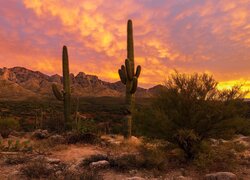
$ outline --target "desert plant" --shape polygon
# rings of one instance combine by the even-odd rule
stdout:
[[[203,140],[210,138],[230,138],[237,133],[249,133],[246,129],[250,127],[250,121],[246,117],[246,113],[248,108],[243,101],[243,97],[247,93],[240,91],[240,86],[236,86],[229,90],[217,90],[217,83],[212,76],[205,74],[195,74],[189,75],[176,72],[168,79],[160,92],[154,98],[150,106],[140,112],[137,112],[136,116],[138,120],[136,123],[140,133],[147,136],[155,138],[161,138],[171,142],[179,146],[185,153],[187,159],[193,159],[199,151],[199,147]]]
[[[33,149],[31,143],[30,145],[30,141],[24,141],[20,142],[19,140],[14,140],[16,141],[9,139],[6,144],[1,141],[0,142],[0,151],[15,152],[31,152]]]
[[[25,166],[24,165],[21,169],[21,171],[26,177],[31,178],[44,178],[49,177],[52,173],[53,175],[53,169],[49,166],[44,158],[39,158],[35,160],[30,162]]]
[[[30,159],[30,156],[28,156],[24,154],[20,154],[16,155],[11,155],[7,156],[4,158],[4,162],[9,165],[15,165],[27,163]]]
[[[127,133],[124,135],[128,138],[132,137],[131,136],[132,126],[132,114],[134,110],[134,107],[135,99],[134,95],[137,89],[138,80],[141,70],[141,65],[137,66],[136,71],[135,73],[134,62],[134,51],[133,36],[133,32],[132,21],[128,19],[127,28],[127,58],[125,61],[125,65],[122,65],[118,72],[122,83],[126,85],[126,106],[127,113],[126,111],[127,117],[126,115],[127,123]]]
[[[204,141],[201,146],[201,150],[200,151],[195,158],[193,163],[199,170],[208,172],[215,171],[231,171],[236,170],[237,166],[237,165],[241,163],[239,159],[237,157],[237,153],[243,152],[249,148],[243,145],[243,144],[231,141],[230,141],[223,143],[219,143],[218,145],[214,145],[207,141]]]
[[[1,134],[3,138],[7,138],[11,132],[11,131],[16,130],[19,128],[19,124],[18,120],[17,120],[12,117],[7,117],[3,118],[0,118],[0,134]]]
[[[64,117],[65,121],[66,129],[70,129],[71,127],[71,121],[70,117],[71,109],[71,93],[70,84],[69,69],[68,54],[67,47],[65,46],[63,46],[62,62],[63,68],[63,89],[61,93],[58,88],[55,84],[52,85],[52,89],[55,96],[59,101],[63,101],[64,103]]]
[[[73,132],[68,133],[66,137],[66,140],[68,144],[85,143],[91,144],[95,144],[99,142],[100,140],[99,136],[95,135],[97,134],[89,133],[85,133],[77,132],[73,131]]]

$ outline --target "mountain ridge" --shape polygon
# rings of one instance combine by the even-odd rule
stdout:
[[[6,68],[7,67],[0,68],[0,99],[14,99],[34,97],[54,97],[50,86],[54,83],[62,88],[62,76],[57,74],[51,75],[47,75],[39,71],[35,71],[22,67],[16,66],[18,67]],[[91,96],[96,97],[108,96],[115,97],[120,97],[124,96],[125,86],[119,81],[113,83],[104,81],[99,79],[98,76],[85,74],[84,72],[79,72],[76,76],[71,73],[70,75],[72,94],[74,96],[83,97],[87,97]],[[138,87],[136,95],[138,97],[150,97],[156,90],[158,85],[148,89]]]

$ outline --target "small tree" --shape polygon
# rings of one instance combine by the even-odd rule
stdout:
[[[181,74],[176,71],[166,82],[164,86],[155,97],[149,109],[137,114],[137,118],[142,119],[141,124],[139,127],[144,134],[152,137],[165,139],[178,145],[185,153],[188,159],[193,159],[202,141],[208,138],[229,137],[236,133],[242,132],[246,123],[249,127],[250,122],[244,118],[246,113],[247,108],[243,101],[246,92],[240,92],[240,86],[235,86],[229,90],[223,90],[219,91],[217,88],[217,83],[212,76],[205,74],[195,74],[189,75],[185,74]]]

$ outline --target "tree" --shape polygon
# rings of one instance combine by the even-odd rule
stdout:
[[[139,125],[141,132],[145,135],[152,137],[165,139],[178,145],[185,153],[187,158],[193,159],[202,141],[211,138],[220,138],[218,137],[228,138],[235,134],[246,130],[246,123],[249,128],[250,122],[245,118],[247,107],[243,100],[243,99],[247,92],[242,92],[240,84],[235,86],[229,90],[218,90],[217,87],[218,84],[213,77],[207,74],[197,74],[197,73],[189,75],[179,73],[176,71],[165,83],[164,87],[158,92],[152,102],[150,107],[142,113],[138,113],[136,118],[139,120],[142,125]]]

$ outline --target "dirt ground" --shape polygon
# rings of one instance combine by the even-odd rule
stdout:
[[[125,149],[120,148],[119,142],[114,142],[115,146],[104,147],[99,145],[84,144],[62,145],[55,148],[51,148],[50,152],[44,155],[46,158],[58,160],[62,163],[66,164],[70,167],[73,167],[77,164],[83,159],[85,159],[93,155],[102,154],[106,154],[110,152],[108,151],[114,150],[120,153]],[[97,173],[105,180],[125,180],[131,178],[138,179],[142,178],[147,179],[155,179],[178,180],[183,174],[183,169],[174,169],[160,175],[155,173],[154,171],[140,170],[132,170],[121,172],[122,171],[117,171],[111,168],[105,168]],[[6,155],[5,152],[0,152],[0,180],[24,180],[28,179],[20,173],[20,168],[26,164],[7,164],[5,161],[7,156],[14,156],[16,153]],[[241,154],[242,158],[248,160],[248,164],[242,164],[241,168],[238,172],[234,172],[240,179],[245,180],[250,180],[250,149],[248,149]],[[185,180],[192,179],[196,180],[201,179],[205,176],[203,175],[201,176],[197,170],[185,168]],[[135,140],[125,148],[133,149],[132,145],[139,143]],[[250,138],[241,138],[240,141],[244,141],[244,143],[250,143]],[[34,152],[29,155],[31,159],[39,155]],[[27,138],[21,138],[23,142],[23,140],[27,140]],[[121,139],[118,141],[122,141]]]

